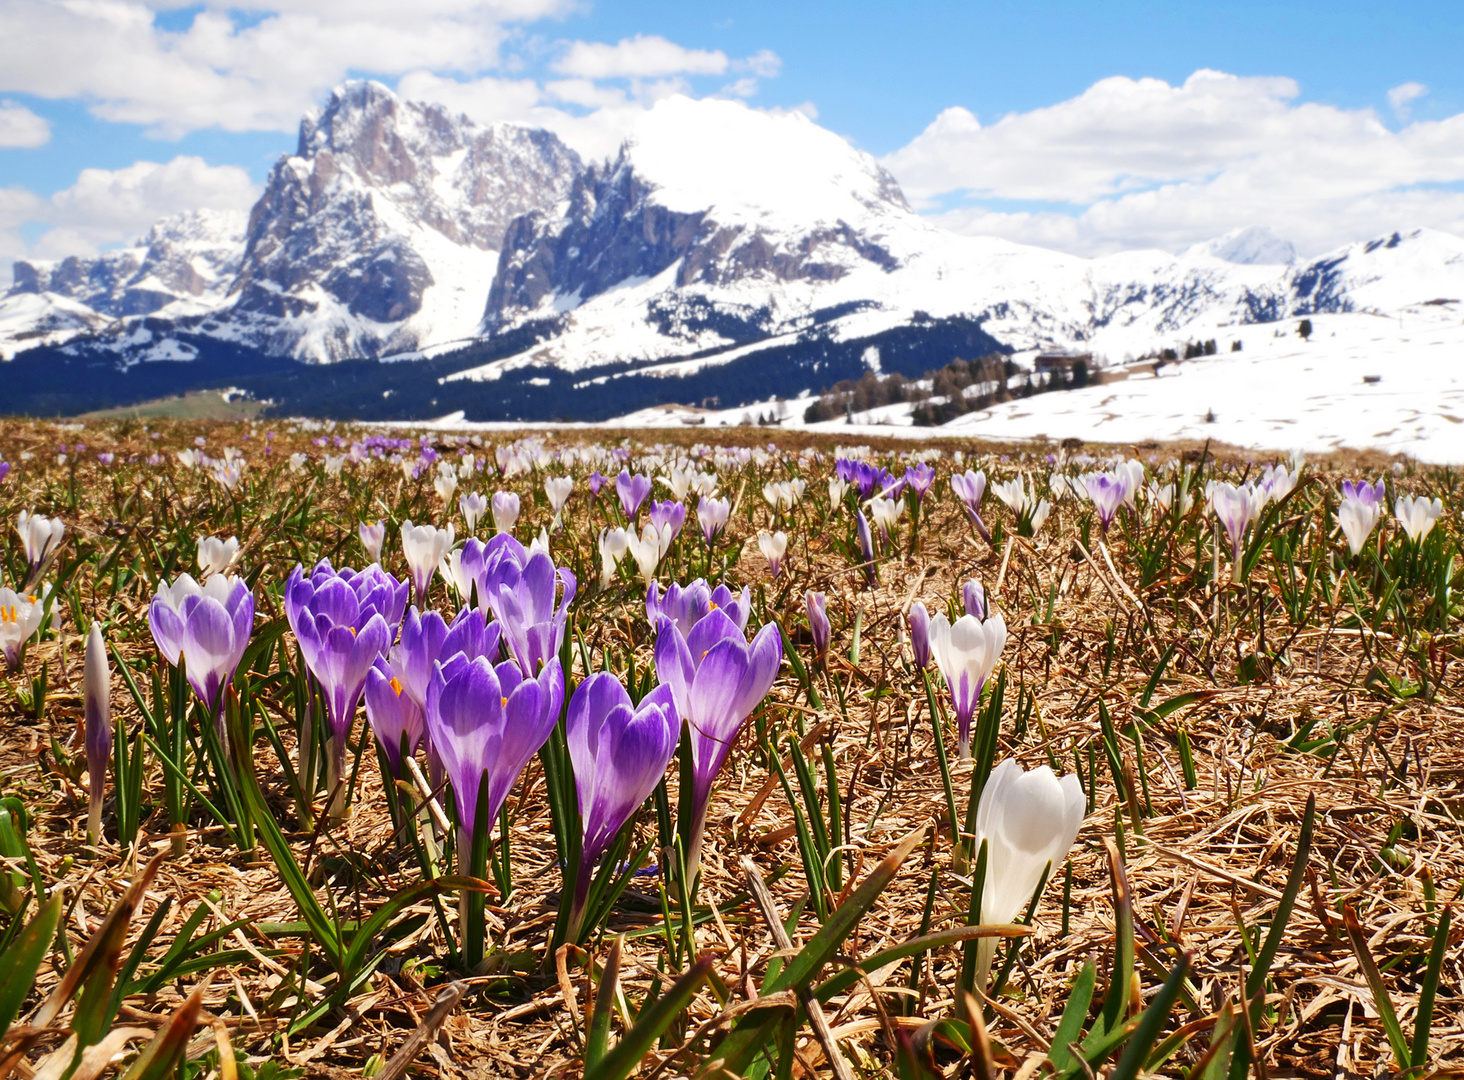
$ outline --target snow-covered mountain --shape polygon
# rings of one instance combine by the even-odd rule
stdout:
[[[615,159],[586,165],[551,133],[508,124],[478,125],[439,106],[404,101],[380,84],[354,81],[302,123],[297,153],[278,161],[241,237],[218,245],[213,263],[193,255],[198,287],[147,268],[167,223],[135,250],[55,265],[21,264],[0,311],[13,350],[35,342],[69,362],[124,368],[145,359],[197,357],[197,379],[246,379],[254,368],[275,373],[292,360],[391,359],[421,361],[256,379],[260,394],[359,415],[437,415],[457,408],[486,417],[604,416],[659,402],[719,400],[723,407],[816,389],[870,367],[913,374],[985,352],[1079,347],[1111,360],[1223,334],[1226,328],[1324,312],[1394,315],[1411,305],[1464,296],[1464,239],[1426,229],[1394,234],[1306,260],[1265,228],[1243,229],[1176,254],[1137,250],[1092,260],[1001,240],[953,235],[911,209],[892,176],[873,158],[799,114],[772,115],[729,101],[668,98],[645,113]],[[172,365],[174,383],[190,379],[188,365]]]
[[[478,125],[439,106],[404,101],[377,82],[355,82],[339,88],[322,111],[303,120],[296,155],[278,161],[251,215],[241,270],[230,291],[230,322],[242,339],[268,352],[308,360],[333,360],[407,350],[473,335],[506,229],[517,216],[560,202],[581,168],[578,156],[550,132],[508,124]]]
[[[377,82],[356,81],[338,87],[324,107],[302,120],[297,152],[278,161],[250,215],[188,214],[165,220],[133,248],[54,263],[16,263],[14,286],[0,302],[0,334],[9,329],[10,352],[27,341],[46,344],[87,331],[99,332],[130,359],[149,358],[168,334],[157,319],[178,320],[178,330],[302,361],[327,361],[397,352],[475,335],[505,230],[518,215],[561,201],[581,169],[579,157],[550,132],[509,124],[479,125],[438,105],[405,101]],[[145,316],[153,316],[148,333],[139,333],[136,317]],[[50,331],[48,338],[24,337],[37,329]]]
[[[161,220],[133,246],[91,258],[68,257],[57,261],[16,261],[13,270],[13,286],[0,301],[0,358],[7,358],[20,349],[66,340],[82,332],[103,330],[132,317],[184,318],[213,311],[223,305],[228,288],[239,272],[247,217],[241,213],[222,211],[192,211]]]

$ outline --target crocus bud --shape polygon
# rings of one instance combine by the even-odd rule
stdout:
[[[385,537],[385,528],[384,521],[379,520],[373,524],[365,522],[361,522],[358,527],[358,534],[371,563],[379,564],[381,560],[381,553]]]
[[[986,843],[988,860],[981,906],[981,920],[988,924],[1011,922],[1025,909],[1045,870],[1056,867],[1065,860],[1085,817],[1086,801],[1077,776],[1071,773],[1059,779],[1046,764],[1026,773],[1009,758],[996,765],[984,787],[977,813],[975,844]],[[977,988],[984,989],[994,951],[995,939],[984,939],[978,946]]]
[[[85,748],[87,764],[89,793],[88,843],[96,844],[101,835],[101,819],[106,772],[112,749],[112,734],[110,716],[110,668],[100,626],[94,622],[89,631],[85,648],[84,677]]]
[[[805,598],[806,609],[812,639],[815,660],[821,660],[828,650],[831,637],[831,625],[826,612],[827,599],[823,593],[808,591]]]
[[[868,520],[862,510],[856,510],[856,517],[858,544],[865,563],[864,567],[868,583],[873,587],[877,585],[878,581],[873,542]]]
[[[599,539],[599,549],[602,567],[600,584],[602,589],[607,588],[613,579],[618,562],[628,549],[630,535],[623,529],[615,528],[613,529],[602,529]]]
[[[455,536],[454,526],[450,523],[446,529],[439,529],[430,525],[414,526],[409,519],[402,524],[401,535],[404,553],[412,574],[415,602],[421,606],[425,606],[427,593],[434,573],[453,543]]]
[[[725,528],[729,519],[731,507],[730,500],[703,496],[699,499],[697,511],[698,521],[704,538],[709,546]]]
[[[459,507],[464,517],[467,528],[467,532],[470,536],[475,533],[477,523],[488,509],[488,501],[485,495],[476,492],[463,495],[459,499]]]
[[[23,509],[18,516],[16,529],[21,538],[23,550],[33,573],[60,544],[65,530],[64,523],[58,518],[48,518],[40,514],[32,515]]]
[[[1437,498],[1430,499],[1425,496],[1401,496],[1396,500],[1395,515],[1400,525],[1411,540],[1416,543],[1421,542],[1431,530],[1443,513],[1443,505],[1441,500]]]
[[[768,562],[770,575],[775,579],[779,576],[782,558],[786,552],[787,544],[787,535],[782,531],[771,533],[764,531],[759,534],[758,542],[760,550]]]
[[[495,528],[499,533],[507,533],[511,532],[519,517],[521,504],[519,497],[516,493],[505,491],[500,491],[495,493],[492,499],[492,512]]]
[[[963,588],[963,602],[966,613],[979,620],[985,620],[988,613],[984,589],[980,583],[973,579],[966,582]]]
[[[931,656],[929,633],[929,614],[923,602],[917,600],[912,604],[909,614],[910,640],[916,671],[924,671],[930,666]]]
[[[566,716],[566,737],[576,783],[579,808],[584,831],[570,921],[570,939],[577,937],[596,863],[612,845],[617,835],[658,785],[676,749],[681,726],[670,685],[660,684],[635,706],[617,678],[606,671],[588,676],[572,696]]]

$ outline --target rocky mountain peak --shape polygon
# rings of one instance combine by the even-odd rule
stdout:
[[[242,269],[233,291],[236,312],[245,317],[313,321],[309,334],[271,326],[265,347],[307,359],[326,360],[427,344],[433,336],[469,333],[476,324],[492,272],[491,264],[510,222],[522,214],[553,205],[566,194],[581,165],[578,156],[552,133],[511,124],[479,124],[440,105],[403,100],[382,84],[356,80],[335,89],[325,107],[302,120],[296,155],[279,160],[251,217]],[[460,302],[433,304],[427,293],[436,286],[478,290],[463,315]]]
[[[891,273],[902,264],[883,238],[915,219],[895,179],[872,158],[799,114],[771,115],[735,102],[674,97],[659,102],[640,119],[615,160],[591,167],[577,178],[563,212],[533,214],[514,222],[508,231],[485,314],[485,325],[494,329],[576,305],[626,280],[654,278],[676,267],[670,287],[729,286],[740,281],[834,281],[867,264]]]

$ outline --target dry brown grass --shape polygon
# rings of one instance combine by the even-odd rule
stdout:
[[[801,648],[803,590],[827,591],[835,627],[833,675],[847,686],[847,717],[833,704],[815,716],[786,670],[761,718],[775,731],[826,720],[846,800],[856,861],[867,869],[903,834],[936,825],[847,945],[847,957],[863,956],[915,933],[933,867],[940,869],[933,929],[961,922],[967,902],[950,870],[950,837],[925,700],[897,643],[909,601],[921,597],[934,611],[970,575],[984,581],[1009,621],[1007,715],[998,752],[1032,767],[1054,756],[1066,770],[1097,736],[1100,694],[1120,729],[1129,724],[1159,652],[1178,646],[1155,701],[1195,691],[1203,696],[1146,732],[1143,759],[1121,738],[1129,775],[1145,780],[1152,813],[1140,819],[1102,768],[1099,797],[1073,851],[1070,928],[1061,934],[1062,872],[1049,887],[1004,1004],[1022,1023],[998,1015],[991,1029],[1016,1066],[1045,1047],[1082,960],[1112,951],[1113,905],[1103,843],[1121,820],[1140,943],[1161,960],[1166,939],[1194,952],[1193,1007],[1181,1005],[1169,1027],[1204,1018],[1235,999],[1249,966],[1238,927],[1266,924],[1291,865],[1304,802],[1316,795],[1317,827],[1305,889],[1274,967],[1273,1018],[1255,1035],[1266,1076],[1375,1076],[1392,1070],[1388,1046],[1339,918],[1344,902],[1356,908],[1409,1033],[1429,931],[1423,884],[1429,876],[1442,903],[1464,891],[1464,836],[1456,819],[1464,773],[1457,624],[1438,639],[1434,697],[1392,701],[1365,687],[1358,631],[1320,625],[1292,629],[1279,612],[1267,616],[1272,643],[1297,632],[1289,663],[1255,684],[1237,682],[1234,660],[1257,644],[1236,613],[1218,620],[1190,580],[1141,597],[1148,617],[1120,595],[1136,584],[1120,543],[1109,545],[1124,585],[1074,551],[1075,513],[1061,507],[1036,541],[998,552],[974,537],[950,499],[943,475],[918,551],[883,564],[878,589],[866,588],[815,521],[799,524],[782,583],[770,583],[747,520],[733,522],[741,554],[729,577],[759,588]],[[269,927],[295,919],[295,907],[267,856],[246,862],[213,826],[199,825],[183,857],[166,860],[138,923],[172,898],[158,942],[166,944],[196,903],[210,903],[218,919],[251,919],[228,943],[251,956],[216,976],[206,1007],[227,1026],[235,1046],[328,1077],[356,1076],[372,1055],[390,1056],[431,1006],[445,948],[433,920],[407,939],[349,1006],[296,1037],[284,1038],[301,938]],[[419,1076],[577,1075],[578,1041],[591,996],[582,962],[560,979],[536,969],[556,909],[558,877],[538,762],[532,763],[512,802],[516,894],[507,905],[489,904],[492,940],[506,954],[534,952],[532,969],[471,978],[466,999],[412,1066]],[[142,853],[84,846],[85,796],[47,752],[51,740],[78,746],[80,640],[68,619],[64,665],[54,642],[31,649],[27,675],[50,663],[54,687],[42,722],[28,720],[13,697],[0,698],[4,792],[19,794],[36,816],[31,837],[45,876],[76,899],[65,923],[75,948],[118,894],[147,850],[168,846],[154,813]],[[751,906],[722,905],[743,887],[736,859],[749,854],[768,877],[784,913],[807,891],[782,789],[735,826],[769,775],[747,741],[732,759],[715,795],[702,893],[719,911],[697,934],[735,1002],[753,991],[774,944]],[[364,914],[419,873],[394,844],[373,760],[365,761],[352,818],[332,834],[296,837],[299,857]],[[951,948],[934,956],[908,1021],[897,1014],[909,966],[871,974],[878,1007],[863,987],[829,1009],[831,1022],[857,1072],[879,1076],[890,1066],[886,1028],[948,1013],[960,955]],[[651,661],[650,635],[635,586],[599,595],[590,581],[577,618],[594,657],[633,644],[640,665]],[[1464,972],[1451,942],[1434,1017],[1431,1060],[1464,1066]],[[1369,721],[1330,758],[1289,751],[1284,744],[1302,716],[1338,725]],[[665,941],[656,933],[628,941],[622,980],[632,1002],[659,979]],[[297,555],[287,537],[249,536],[245,565],[282,580]],[[0,451],[11,457],[78,437],[36,423],[0,428]],[[133,624],[127,653],[147,655],[142,578],[120,590],[112,618]],[[192,982],[126,1003],[122,1020],[147,1026],[179,1004]],[[186,425],[154,443],[135,428],[98,438],[122,454],[183,445],[196,428]],[[117,529],[99,500],[85,500],[67,524],[105,546]],[[1184,791],[1174,734],[1181,723],[1194,744],[1198,786]],[[1028,585],[1043,593],[1056,580],[1059,596],[1052,622],[1035,622]],[[818,1044],[805,1029],[799,1057],[804,1074],[828,1075]],[[1376,466],[1377,458],[1361,455],[1311,466],[1333,488],[1342,467]],[[319,540],[322,551],[347,542],[348,513],[340,506]],[[1413,654],[1380,637],[1380,663],[1409,673]],[[0,491],[0,508],[28,505],[22,469]],[[828,442],[761,430],[747,437],[787,448]],[[271,750],[261,741],[256,754],[267,791],[281,786]],[[1028,731],[1013,731],[1014,706],[1021,691],[1036,697]],[[693,1028],[724,1010],[705,989],[692,1009]],[[618,914],[611,929],[631,931],[658,923],[660,916]],[[860,664],[847,663],[856,613],[862,612]],[[82,583],[83,611],[100,611],[106,597]],[[733,439],[745,433],[689,431],[675,440]],[[120,680],[114,680],[114,707],[136,720]],[[237,429],[209,427],[210,447],[237,439]],[[274,452],[287,455],[304,437],[281,435]],[[1195,1056],[1186,1049],[1164,1069],[1175,1075]],[[1110,624],[1116,645],[1107,675],[1103,668]],[[686,1055],[661,1074],[680,1075],[693,1059]],[[818,926],[806,912],[794,942]],[[88,463],[84,484],[108,482]],[[1404,828],[1385,862],[1390,830]],[[1145,970],[1145,995],[1162,980]],[[525,515],[536,532],[543,507]]]

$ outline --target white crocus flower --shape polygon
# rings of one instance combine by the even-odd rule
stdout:
[[[459,497],[459,508],[465,520],[468,535],[475,535],[477,523],[488,509],[489,505],[487,497],[480,493],[475,492]]]
[[[828,486],[831,510],[836,513],[842,503],[849,487],[849,483],[837,477],[829,479]]]
[[[302,452],[297,452],[290,455],[288,461],[288,465],[292,472],[298,474],[304,472],[308,462],[308,456]]]
[[[542,552],[546,557],[550,555],[550,541],[548,529],[542,525],[538,536],[533,539],[530,544],[528,550],[530,557],[537,552]]]
[[[669,524],[663,525],[659,531],[649,521],[638,536],[632,532],[627,533],[627,548],[635,562],[643,580],[647,586],[655,579],[656,571],[661,559],[671,542],[671,528]]]
[[[974,842],[977,853],[984,841],[987,847],[987,865],[981,905],[981,921],[987,925],[1012,922],[1025,910],[1045,871],[1050,878],[1067,857],[1085,817],[1086,801],[1077,776],[1071,773],[1059,779],[1046,764],[1026,773],[1010,758],[995,766],[985,784],[978,809]],[[978,943],[976,986],[984,991],[997,939],[989,938]]]
[[[403,551],[413,577],[415,602],[421,607],[425,607],[425,600],[433,576],[455,540],[455,531],[451,522],[445,530],[429,525],[414,526],[409,518],[402,524],[401,533]]]
[[[1358,500],[1344,499],[1339,505],[1337,513],[1337,522],[1346,537],[1351,553],[1355,556],[1361,551],[1373,529],[1380,519],[1383,511],[1381,503],[1369,503]]]
[[[689,470],[673,467],[660,479],[669,489],[674,499],[679,502],[684,501],[691,488],[694,474]]]
[[[226,459],[210,461],[210,474],[214,481],[231,493],[241,482],[245,463],[242,458]]]
[[[970,757],[970,722],[979,704],[982,687],[995,669],[1007,638],[1005,622],[1000,613],[992,612],[986,620],[980,620],[969,614],[962,615],[953,625],[944,613],[938,613],[929,620],[929,638],[931,654],[946,681],[957,717],[958,753],[963,760]]]
[[[46,589],[40,595],[20,594],[9,588],[0,588],[0,650],[3,654],[7,670],[14,671],[19,668],[25,645],[40,627],[44,617]]]
[[[544,482],[545,494],[554,513],[553,527],[556,531],[562,527],[562,511],[572,492],[574,485],[573,479],[569,477],[547,477]]]
[[[1443,505],[1440,499],[1421,496],[1401,496],[1395,502],[1395,517],[1412,542],[1420,542],[1426,537],[1443,513]]]
[[[1167,513],[1173,509],[1178,489],[1176,484],[1171,482],[1163,485],[1151,486],[1149,490],[1150,501]],[[1179,511],[1179,517],[1186,517],[1194,505],[1194,498],[1187,487],[1180,502]]]
[[[458,484],[456,473],[449,468],[448,472],[439,472],[434,479],[434,490],[445,505],[450,505]]]
[[[759,533],[758,542],[760,550],[768,562],[770,574],[775,579],[779,576],[782,559],[786,552],[788,539],[785,533],[781,531],[772,533],[764,531]]]
[[[461,548],[455,548],[449,552],[439,565],[438,570],[457,596],[460,604],[466,604],[472,595],[474,579],[461,568]]]
[[[598,546],[601,559],[601,588],[607,588],[613,579],[617,565],[628,549],[629,537],[625,529],[620,528],[602,529],[599,537]]]
[[[711,472],[693,473],[690,485],[691,492],[709,498],[716,494],[718,483],[716,474]]]
[[[904,501],[875,495],[868,503],[872,517],[881,530],[886,542],[888,542],[891,530],[895,528],[903,512],[905,505]]]
[[[1044,499],[1038,501],[1036,505],[1032,510],[1030,524],[1031,532],[1035,535],[1046,521],[1051,511],[1051,503]]]
[[[18,516],[16,528],[20,536],[25,557],[32,570],[41,565],[60,545],[66,529],[60,517],[52,518],[22,510]]]
[[[511,532],[519,516],[521,504],[519,496],[515,493],[506,491],[499,491],[494,494],[491,505],[492,514],[496,531],[500,533]]]
[[[361,522],[358,526],[358,534],[371,563],[379,564],[386,531],[384,521],[380,520],[374,523]]]
[[[224,573],[231,567],[239,550],[240,544],[236,537],[229,537],[226,541],[210,536],[202,536],[197,539],[197,560],[202,576]]]
[[[337,478],[342,471],[347,460],[347,455],[331,455],[327,454],[324,459],[324,469],[328,477]]]
[[[192,469],[196,467],[201,463],[203,456],[200,451],[192,448],[187,448],[177,452],[177,456],[179,461],[185,468]],[[64,455],[61,462],[64,463]]]

